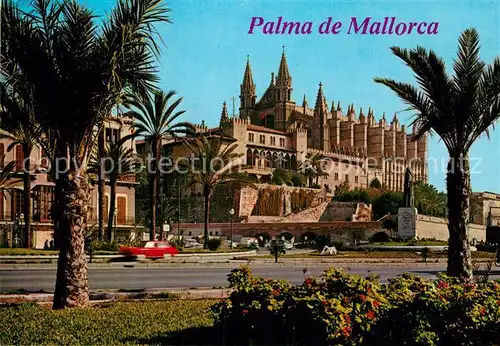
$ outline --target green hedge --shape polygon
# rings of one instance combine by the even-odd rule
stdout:
[[[432,281],[406,274],[401,277],[390,279],[388,284],[380,284],[377,277],[360,278],[333,268],[327,271],[319,278],[309,278],[301,285],[294,286],[285,281],[253,277],[248,268],[234,270],[228,279],[234,290],[229,299],[216,304],[213,308],[216,324],[225,330],[229,344],[296,345],[492,345],[500,343],[500,284],[492,281],[479,284],[462,284],[443,275]]]

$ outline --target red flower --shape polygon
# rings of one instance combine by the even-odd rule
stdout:
[[[243,310],[242,311],[243,316],[244,315],[248,313],[248,311],[249,310],[245,309]]]
[[[486,313],[486,310],[483,306],[480,311],[480,313],[483,317]]]
[[[274,296],[278,296],[280,294],[280,290],[278,289],[276,289],[272,291],[272,293]]]
[[[305,280],[305,284],[309,286],[310,285],[312,284],[312,280],[309,278]]]
[[[344,303],[348,304],[347,303],[349,302],[349,298],[348,297],[344,297],[343,299]]]
[[[449,287],[448,283],[447,283],[443,281],[439,281],[439,284],[438,282],[437,288],[441,289],[445,289]]]
[[[497,300],[497,305],[499,305],[500,307],[500,300]]]
[[[325,300],[322,301],[323,306],[325,306],[329,303]]]
[[[362,294],[360,296],[360,300],[363,302],[367,301],[366,300],[366,295]]]
[[[345,318],[346,323],[350,324],[351,320],[349,315],[345,315],[344,320]]]
[[[370,319],[375,319],[375,315],[374,311],[371,310],[366,313],[366,317]]]
[[[377,300],[373,300],[375,301],[372,301],[372,305],[377,308],[381,305],[380,304]]]
[[[349,336],[352,330],[351,327],[347,326],[343,328],[342,331],[343,335],[347,337]]]

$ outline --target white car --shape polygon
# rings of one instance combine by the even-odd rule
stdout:
[[[184,247],[187,248],[202,248],[203,246],[203,244],[199,243],[196,239],[190,238],[192,239],[186,239],[184,243]]]

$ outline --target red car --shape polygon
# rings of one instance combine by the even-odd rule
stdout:
[[[119,252],[121,255],[141,260],[146,259],[161,259],[166,257],[170,257],[179,253],[179,251],[173,246],[166,242],[160,241],[142,241],[138,247],[120,247]]]

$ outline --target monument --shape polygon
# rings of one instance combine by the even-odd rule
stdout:
[[[412,239],[416,238],[417,234],[416,224],[417,218],[417,210],[414,206],[413,181],[413,175],[409,167],[405,171],[404,187],[403,206],[398,209],[398,237],[405,239]]]

